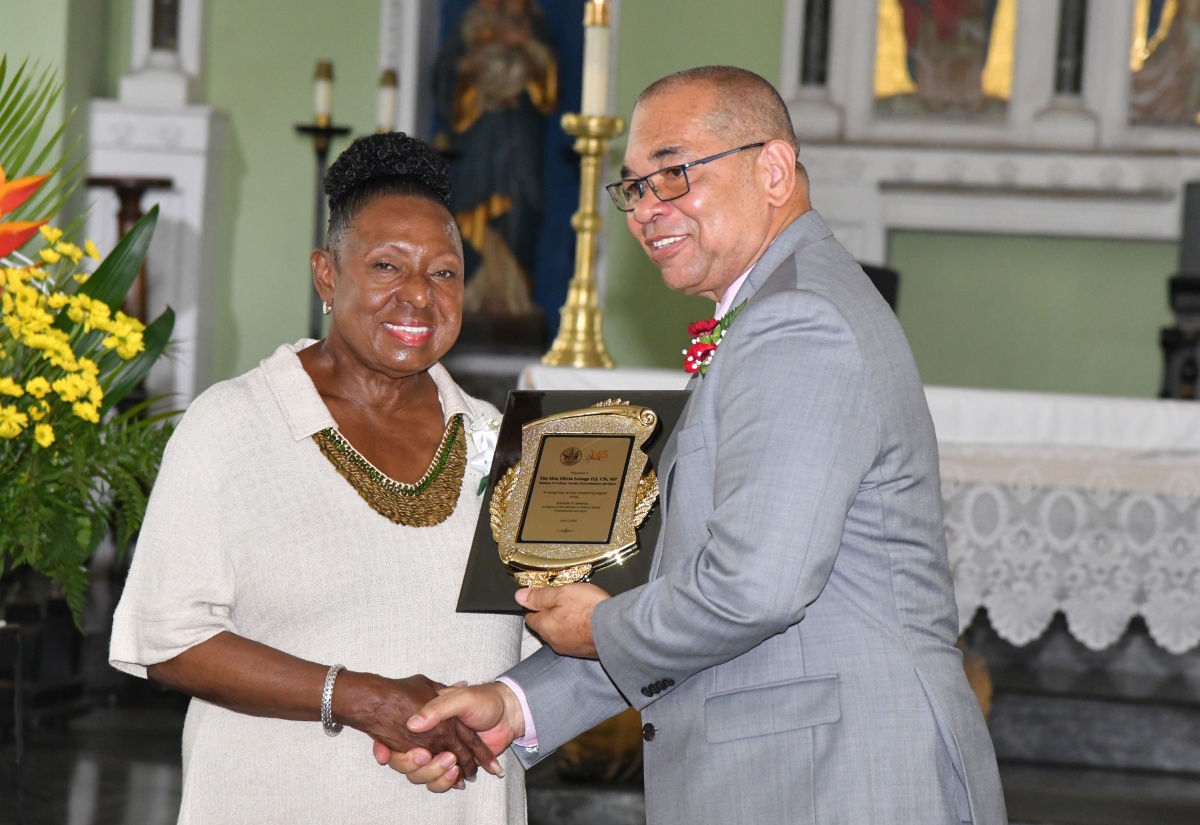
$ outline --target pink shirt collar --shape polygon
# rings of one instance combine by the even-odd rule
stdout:
[[[734,282],[730,286],[726,291],[718,304],[715,312],[714,319],[719,320],[730,310],[738,292],[753,268],[753,264]]]

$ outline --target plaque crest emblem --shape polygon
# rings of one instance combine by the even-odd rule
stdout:
[[[506,570],[523,586],[556,586],[585,579],[608,566],[620,563],[638,550],[637,530],[656,502],[659,491],[657,476],[650,464],[644,447],[659,427],[658,415],[650,408],[611,399],[591,407],[560,413],[523,424],[521,436],[521,458],[496,483],[489,509],[491,530]]]

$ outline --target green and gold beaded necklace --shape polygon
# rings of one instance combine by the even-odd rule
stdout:
[[[390,478],[359,453],[336,428],[327,428],[312,436],[323,454],[373,509],[396,524],[421,527],[438,525],[452,514],[457,504],[466,465],[466,449],[462,413],[452,416],[432,461],[422,478],[413,484],[406,484]]]

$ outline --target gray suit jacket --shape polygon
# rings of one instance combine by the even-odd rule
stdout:
[[[1007,821],[992,743],[955,646],[957,617],[942,526],[937,446],[920,379],[900,324],[865,275],[813,210],[786,228],[755,267],[736,299],[747,304],[730,327],[706,375],[693,381],[692,395],[661,460],[663,522],[649,583],[597,605],[592,622],[600,662],[561,657],[545,648],[507,674],[524,687],[536,725],[539,753],[517,753],[530,764],[580,732],[632,704],[656,733],[644,746],[649,825],[711,823],[845,823],[849,825],[927,825],[965,821],[997,825]]]

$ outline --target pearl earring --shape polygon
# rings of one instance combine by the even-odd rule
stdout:
[[[324,315],[330,315],[332,311],[332,305],[327,302],[322,302],[322,311]]]

